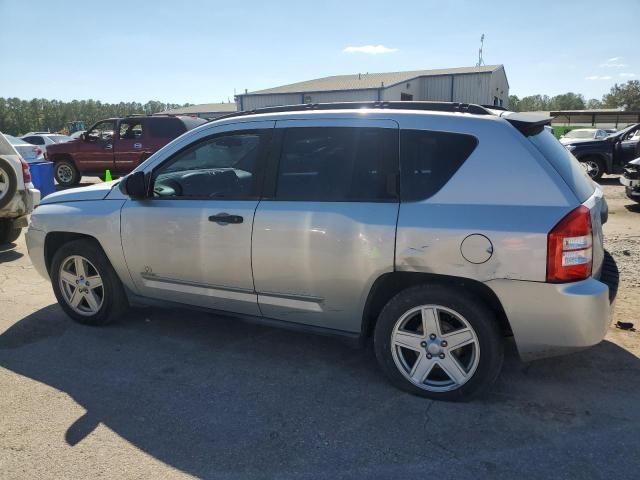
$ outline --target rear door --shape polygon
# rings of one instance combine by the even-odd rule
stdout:
[[[129,172],[139,165],[143,156],[148,139],[146,124],[143,118],[132,117],[120,120],[114,141],[114,172],[124,174]]]
[[[265,317],[326,328],[358,332],[361,326],[363,308],[370,288],[377,277],[393,270],[395,234],[399,203],[397,187],[399,171],[398,158],[398,124],[389,120],[343,119],[277,121],[275,132],[275,146],[271,148],[270,164],[265,185],[265,194],[256,211],[252,247],[252,263],[255,286],[261,311]]]

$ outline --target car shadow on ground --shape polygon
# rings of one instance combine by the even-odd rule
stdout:
[[[24,256],[23,253],[16,250],[16,243],[10,243],[8,244],[0,244],[0,264],[10,262],[18,259]]]
[[[520,474],[521,458],[531,458],[533,471],[543,467],[557,476],[580,476],[588,463],[593,474],[623,474],[636,456],[640,368],[638,357],[607,341],[587,351],[570,356],[524,364],[519,361],[510,342],[502,375],[490,391],[467,403],[433,402],[400,392],[389,385],[379,373],[371,349],[357,350],[336,339],[274,329],[191,311],[134,309],[119,324],[102,328],[83,327],[68,320],[57,305],[50,305],[16,322],[0,336],[0,366],[69,394],[87,412],[59,434],[69,446],[78,445],[101,423],[143,451],[184,472],[201,477],[233,475],[242,478],[335,478],[347,475],[392,478],[401,474],[423,475],[445,471],[449,477],[472,478]],[[629,459],[615,448],[627,440]],[[601,468],[594,464],[594,455],[603,455]]]

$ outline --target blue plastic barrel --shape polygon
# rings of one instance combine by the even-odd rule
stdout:
[[[35,162],[33,163],[29,163],[33,186],[41,192],[41,198],[43,198],[47,195],[55,191],[54,178],[53,162]]]

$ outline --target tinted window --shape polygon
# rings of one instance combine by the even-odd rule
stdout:
[[[256,176],[259,156],[268,133],[264,131],[246,131],[220,135],[200,142],[177,154],[154,173],[154,197],[167,197],[227,199],[255,198]]]
[[[150,133],[152,137],[172,140],[187,131],[184,125],[179,119],[170,117],[160,117],[158,118],[149,118],[147,121]]]
[[[23,140],[28,143],[35,145],[44,145],[44,141],[42,137],[36,136],[28,136],[30,137],[25,137]]]
[[[276,199],[283,200],[316,201],[393,201],[397,198],[396,187],[398,175],[397,144],[398,133],[396,129],[337,127],[288,128],[284,134],[276,191]]]
[[[99,140],[106,141],[110,141],[113,136],[115,125],[115,121],[111,120],[106,120],[108,121],[103,121],[96,124],[86,133],[86,138],[91,141]]]
[[[580,202],[584,202],[593,194],[595,187],[585,169],[581,167],[577,159],[556,139],[552,133],[545,129],[536,135],[527,137],[531,142],[551,164],[561,176],[576,195]]]
[[[403,201],[415,201],[425,199],[433,195],[444,186],[476,148],[478,142],[476,138],[469,135],[452,133],[416,130],[402,130],[401,135],[400,151],[401,159],[401,193]]]

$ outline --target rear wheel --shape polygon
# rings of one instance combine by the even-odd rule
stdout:
[[[93,240],[81,239],[64,244],[54,255],[51,267],[51,278],[53,289],[59,304],[68,315],[79,323],[91,325],[105,325],[113,322],[124,314],[128,306],[127,298],[120,280],[103,251]]]
[[[5,244],[15,242],[18,238],[21,232],[22,228],[11,228],[11,221],[7,219],[0,219],[0,244]]]
[[[60,160],[55,162],[54,171],[55,178],[58,184],[65,187],[72,187],[80,183],[81,175],[73,162],[68,160]]]
[[[413,394],[438,400],[460,400],[468,398],[493,382],[499,374],[503,359],[503,347],[502,338],[494,315],[481,303],[448,288],[436,285],[423,285],[410,288],[396,295],[383,309],[376,325],[374,340],[376,356],[383,371],[394,385]]]
[[[4,159],[0,158],[0,208],[2,208],[8,204],[14,197],[17,187],[17,179],[15,171],[9,162]]]
[[[595,181],[599,180],[605,172],[605,168],[604,164],[600,158],[594,157],[588,157],[580,160],[583,163],[587,165],[588,169],[588,173],[591,178]]]

